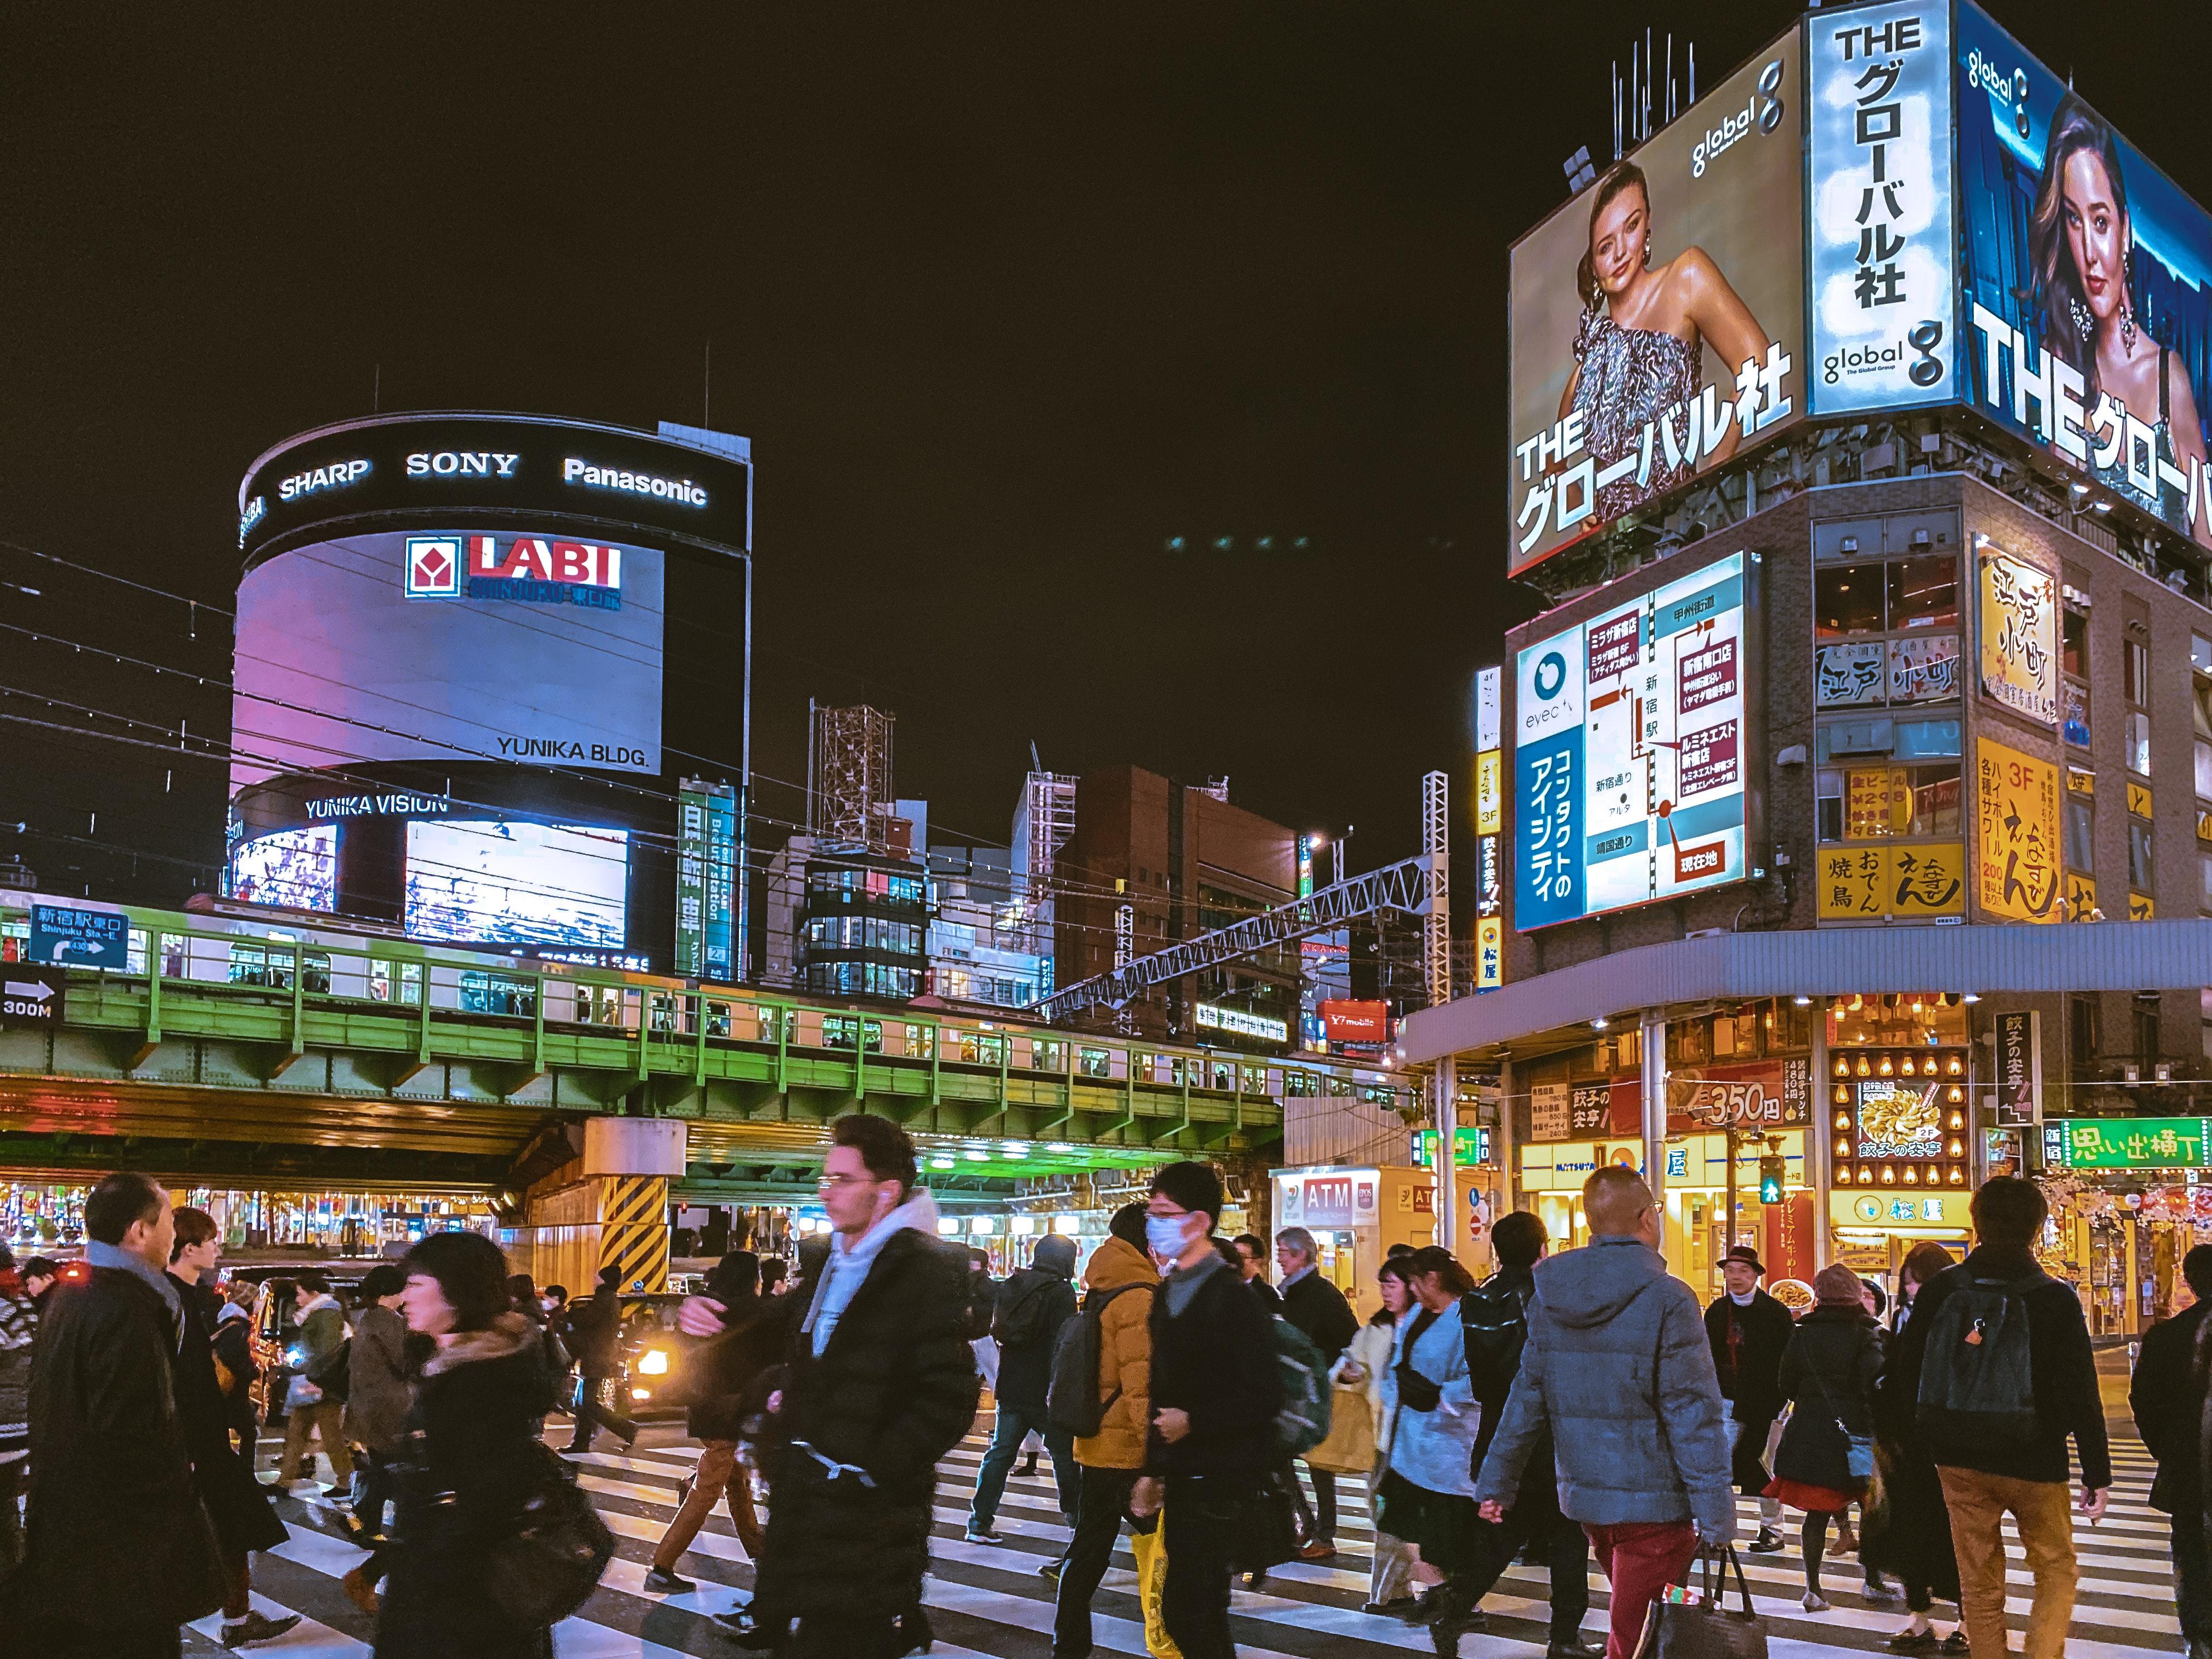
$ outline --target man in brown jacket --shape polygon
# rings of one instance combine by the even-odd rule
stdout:
[[[1052,1659],[1086,1659],[1092,1652],[1091,1603],[1111,1558],[1116,1536],[1144,1462],[1150,1419],[1150,1314],[1160,1273],[1146,1249],[1146,1205],[1133,1202],[1114,1214],[1107,1240],[1093,1253],[1085,1267],[1083,1318],[1097,1317],[1099,1328],[1099,1432],[1073,1441],[1079,1476],[1078,1508],[1073,1533],[1060,1571]]]

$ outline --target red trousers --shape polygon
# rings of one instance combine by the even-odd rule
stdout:
[[[1696,1553],[1697,1534],[1692,1522],[1584,1525],[1597,1561],[1610,1583],[1610,1632],[1607,1659],[1634,1659],[1650,1608],[1667,1584],[1681,1582]]]

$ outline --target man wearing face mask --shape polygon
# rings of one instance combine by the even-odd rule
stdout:
[[[1147,1205],[1146,1247],[1165,1278],[1150,1316],[1152,1420],[1142,1478],[1132,1496],[1131,1511],[1139,1518],[1160,1512],[1167,1566],[1162,1596],[1162,1623],[1185,1659],[1222,1659],[1235,1653],[1229,1626],[1231,1555],[1247,1498],[1265,1480],[1273,1457],[1273,1424],[1283,1399],[1267,1315],[1216,1249],[1212,1237],[1224,1197],[1220,1179],[1210,1164],[1186,1161],[1164,1165],[1154,1176]]]

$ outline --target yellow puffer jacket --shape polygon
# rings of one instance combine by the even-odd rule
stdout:
[[[1074,1440],[1076,1462],[1095,1468],[1131,1469],[1142,1468],[1149,1422],[1150,1314],[1160,1276],[1147,1254],[1118,1237],[1110,1237],[1091,1256],[1083,1276],[1086,1290],[1094,1296],[1130,1285],[1152,1285],[1153,1291],[1133,1290],[1116,1296],[1103,1307],[1100,1328],[1100,1399],[1104,1407],[1099,1434]]]

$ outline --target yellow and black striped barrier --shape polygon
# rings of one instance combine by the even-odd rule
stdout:
[[[600,1238],[600,1267],[617,1268],[621,1291],[657,1293],[665,1289],[670,1265],[670,1233],[667,1218],[668,1184],[665,1176],[603,1176]]]

